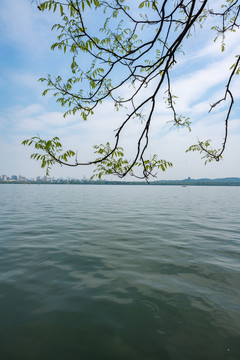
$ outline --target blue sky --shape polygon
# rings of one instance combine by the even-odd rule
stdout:
[[[0,26],[1,33],[0,74],[1,97],[0,118],[0,174],[19,175],[30,177],[43,176],[44,172],[40,165],[29,159],[31,149],[21,146],[22,140],[38,134],[43,137],[50,138],[56,135],[60,137],[66,148],[77,150],[79,159],[88,160],[93,157],[92,145],[103,143],[114,138],[114,131],[123,117],[123,113],[115,111],[109,100],[102,104],[101,111],[84,123],[79,116],[63,118],[63,110],[50,95],[41,97],[44,85],[38,82],[39,78],[48,74],[65,74],[68,64],[67,57],[56,51],[51,51],[50,46],[55,40],[56,33],[49,31],[57,17],[47,12],[42,13],[28,0],[1,0]],[[178,109],[183,115],[190,116],[192,121],[192,130],[191,134],[185,129],[177,131],[164,123],[171,118],[164,102],[160,101],[152,123],[149,153],[157,153],[159,157],[173,162],[174,166],[165,173],[159,172],[158,179],[181,179],[189,176],[193,178],[208,177],[212,178],[234,176],[240,177],[240,137],[240,76],[235,77],[231,87],[235,97],[235,105],[229,125],[229,137],[223,161],[205,166],[198,153],[186,154],[185,150],[199,139],[204,140],[211,138],[217,147],[222,144],[224,133],[224,105],[209,115],[209,105],[223,96],[229,73],[229,69],[234,61],[234,56],[240,53],[239,32],[230,34],[226,40],[226,51],[221,54],[219,42],[213,42],[214,35],[209,29],[212,24],[207,24],[206,30],[197,31],[185,44],[185,56],[179,56],[178,63],[174,71],[172,86],[174,94],[179,96],[176,102]],[[84,175],[88,177],[92,175],[92,168],[83,167],[71,168],[56,166],[51,170],[51,176],[80,178]],[[128,126],[122,145],[128,147],[130,156],[133,150],[132,139],[141,126],[137,121]],[[126,86],[123,92],[129,91]]]

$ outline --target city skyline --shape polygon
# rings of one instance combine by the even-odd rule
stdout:
[[[3,174],[1,175],[0,176],[0,181],[41,181],[62,180],[63,180],[90,180],[86,178],[84,174],[81,179],[80,178],[76,178],[66,177],[67,178],[61,177],[57,178],[53,176],[54,177],[43,175],[45,176],[28,177],[20,175],[11,175]]]

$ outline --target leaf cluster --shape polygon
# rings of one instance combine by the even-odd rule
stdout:
[[[75,156],[75,152],[71,150],[63,151],[62,145],[59,138],[55,137],[50,140],[43,140],[38,136],[34,136],[33,138],[27,139],[22,142],[22,145],[27,146],[32,146],[38,151],[30,155],[31,160],[32,159],[40,162],[42,168],[46,168],[46,175],[49,175],[52,166],[57,163],[62,164],[67,163],[70,158]]]
[[[223,149],[215,149],[211,147],[211,140],[209,139],[205,141],[198,141],[198,144],[190,146],[186,151],[187,152],[193,152],[197,151],[201,154],[203,154],[204,155],[200,158],[204,159],[205,166],[208,163],[212,162],[213,160],[220,161],[218,160],[222,159],[221,150]]]
[[[107,144],[95,145],[94,148],[95,149],[94,153],[101,156],[96,159],[99,161],[94,171],[95,174],[92,176],[92,180],[95,176],[96,178],[101,179],[103,175],[116,175],[121,178],[125,176],[127,173],[131,176],[141,179],[147,179],[151,176],[156,177],[157,174],[152,171],[161,169],[160,170],[164,171],[168,168],[173,166],[171,162],[168,162],[164,160],[159,160],[155,153],[152,158],[147,160],[143,160],[143,162],[135,162],[133,166],[131,161],[127,160],[124,156],[124,151],[122,147],[117,147],[115,150],[111,149],[109,141]],[[144,168],[144,172],[143,176],[140,176],[134,171],[143,166]],[[104,160],[101,158],[104,157]]]

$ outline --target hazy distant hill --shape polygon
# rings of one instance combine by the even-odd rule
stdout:
[[[195,185],[214,186],[240,186],[240,178],[236,177],[229,177],[227,178],[223,178],[211,179],[207,178],[195,179],[187,178],[189,179],[179,180],[162,180],[153,182],[153,184],[164,185]]]

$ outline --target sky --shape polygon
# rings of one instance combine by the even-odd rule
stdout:
[[[84,122],[79,115],[63,118],[64,109],[49,95],[42,97],[42,93],[45,87],[37,80],[49,74],[65,74],[70,58],[57,51],[50,51],[51,44],[55,42],[56,34],[50,30],[58,16],[47,12],[40,12],[30,0],[2,0],[0,18],[0,85],[1,89],[0,106],[0,174],[25,176],[31,178],[45,175],[45,170],[40,168],[40,164],[30,159],[31,149],[21,145],[22,141],[38,134],[44,138],[60,137],[64,146],[78,152],[78,159],[88,160],[93,158],[93,145],[114,141],[114,131],[123,118],[124,113],[115,111],[110,101],[103,102],[99,112]],[[224,135],[225,106],[221,106],[209,114],[209,106],[223,96],[230,72],[230,66],[234,63],[235,55],[240,53],[239,31],[228,35],[226,42],[226,50],[222,54],[220,41],[213,42],[214,34],[210,31],[211,23],[204,29],[193,34],[185,44],[184,55],[179,55],[178,62],[173,74],[172,86],[174,94],[178,95],[176,105],[179,112],[186,116],[190,116],[192,123],[191,133],[186,129],[177,130],[165,122],[171,119],[165,103],[160,101],[154,116],[150,132],[149,154],[157,153],[160,158],[173,162],[173,168],[158,173],[158,179],[212,178],[227,177],[240,177],[240,76],[235,76],[231,87],[235,100],[234,108],[230,120],[227,146],[222,160],[205,165],[199,153],[184,153],[187,148],[198,141],[210,139],[217,148],[221,147]],[[49,175],[56,178],[62,177],[79,178],[92,176],[93,167],[83,167],[71,168],[55,165]],[[134,136],[143,126],[136,120],[128,128],[122,141],[123,147],[127,147],[130,157],[134,149]]]

